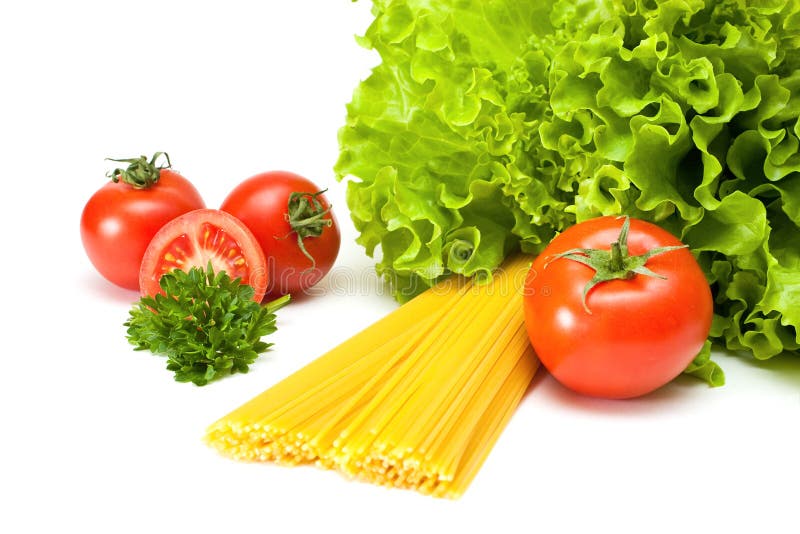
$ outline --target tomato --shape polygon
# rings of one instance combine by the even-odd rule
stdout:
[[[524,299],[525,321],[530,340],[541,362],[557,380],[570,389],[587,395],[610,398],[630,398],[648,393],[662,386],[680,374],[700,351],[709,333],[713,312],[713,302],[708,282],[692,254],[673,235],[653,224],[639,220],[606,216],[576,224],[557,236],[535,260],[526,280]],[[606,281],[597,281],[610,266]],[[599,272],[585,263],[599,263]]]
[[[93,194],[86,204],[81,215],[80,228],[83,245],[91,262],[100,274],[113,283],[124,288],[138,290],[140,265],[146,249],[156,232],[167,222],[184,213],[205,207],[204,202],[196,188],[185,178],[173,170],[155,165],[155,161],[160,154],[156,154],[149,163],[143,157],[137,160],[118,160],[132,163],[126,171],[116,170],[115,181],[109,182]]]
[[[163,226],[156,234],[147,248],[141,264],[139,280],[142,295],[152,296],[160,292],[159,280],[161,276],[177,269],[188,271],[193,267],[207,268],[209,261],[215,272],[225,271],[232,279],[240,278],[242,282],[251,285],[255,291],[254,300],[259,302],[263,299],[267,284],[266,258],[256,239],[243,223],[228,213],[212,209],[199,209],[180,216]]]
[[[271,171],[252,176],[235,187],[221,204],[220,209],[237,217],[253,232],[268,258],[268,265],[270,285],[268,291],[271,295],[296,294],[303,292],[321,280],[334,264],[340,245],[340,234],[336,220],[325,197],[316,185],[304,177],[286,171]]]

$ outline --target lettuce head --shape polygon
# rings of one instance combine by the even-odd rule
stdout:
[[[398,301],[408,300],[451,272],[485,279],[513,251],[539,252],[557,233],[577,222],[600,215],[625,214],[656,222],[690,245],[707,276],[715,298],[715,315],[710,342],[764,359],[800,346],[800,0],[373,0],[374,20],[360,42],[380,54],[381,62],[355,90],[339,135],[340,156],[335,168],[338,178],[347,181],[347,199],[360,244],[378,260],[377,268],[388,280]],[[708,345],[689,370],[713,383],[722,379],[709,357]]]

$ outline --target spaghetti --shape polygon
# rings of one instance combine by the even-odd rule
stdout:
[[[239,460],[276,462],[291,465],[313,463],[358,479],[389,486],[412,489],[434,496],[456,498],[465,491],[505,426],[539,366],[525,331],[521,289],[531,261],[520,256],[507,260],[502,269],[485,285],[457,277],[445,280],[214,423],[207,431],[206,441],[223,454]]]

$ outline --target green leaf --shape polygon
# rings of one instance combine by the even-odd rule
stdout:
[[[238,280],[231,280],[225,272],[215,273],[210,264],[207,269],[193,268],[188,272],[176,270],[161,277],[160,284],[165,293],[143,298],[130,309],[128,320],[124,324],[127,328],[127,338],[136,350],[147,350],[167,357],[167,370],[175,372],[175,381],[192,383],[201,386],[234,372],[245,373],[260,354],[272,346],[260,339],[275,331],[275,310],[288,302],[289,298],[285,297],[264,306],[252,300],[254,289]]]
[[[377,270],[388,280],[397,299],[406,301],[452,271],[486,278],[515,248],[536,254],[559,232],[578,221],[599,215],[623,214],[655,222],[690,244],[714,289],[715,319],[711,340],[731,350],[746,350],[760,357],[795,350],[800,341],[800,318],[794,305],[800,280],[796,235],[800,227],[800,2],[785,0],[755,3],[703,0],[641,2],[624,0],[560,0],[555,2],[507,0],[373,0],[375,19],[360,42],[380,54],[381,62],[355,90],[339,135],[340,156],[334,168],[340,180],[347,179],[347,199],[360,244],[378,259]],[[713,373],[695,373],[711,381]],[[711,267],[724,262],[728,270]]]
[[[723,371],[720,366],[711,359],[711,351],[712,345],[710,341],[706,341],[703,348],[686,369],[685,373],[703,380],[713,387],[723,386],[725,382],[725,376]]]

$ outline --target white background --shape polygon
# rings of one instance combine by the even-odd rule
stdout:
[[[2,195],[2,324],[0,378],[0,532],[303,532],[458,532],[463,531],[620,532],[728,531],[799,532],[796,509],[800,478],[800,362],[796,356],[761,365],[739,357],[718,355],[729,384],[716,390],[684,377],[645,399],[617,402],[591,400],[568,393],[542,371],[465,497],[453,502],[349,481],[333,472],[232,462],[207,449],[200,439],[208,424],[396,307],[380,290],[367,257],[355,244],[341,185],[332,180],[338,133],[353,88],[378,59],[353,41],[371,21],[368,1],[103,2],[30,0],[0,7],[0,135]],[[249,372],[203,387],[174,383],[161,358],[130,350],[122,325],[136,294],[110,286],[93,271],[81,248],[78,225],[82,204],[105,182],[106,157],[128,157],[168,150],[176,168],[196,184],[209,206],[216,207],[237,182],[265,169],[290,169],[328,187],[343,230],[343,247],[334,273],[323,283],[324,295],[293,304],[281,312],[274,347]]]

